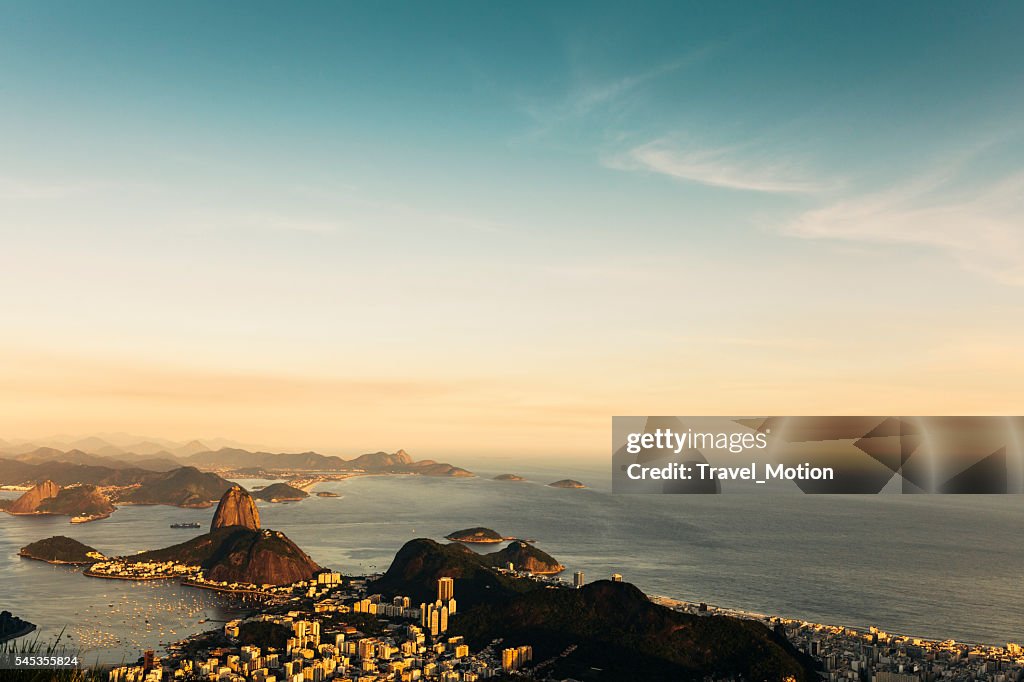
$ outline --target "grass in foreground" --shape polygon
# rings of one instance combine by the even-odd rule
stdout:
[[[84,667],[72,669],[21,669],[11,668],[0,670],[0,677],[6,682],[104,682],[108,679],[107,671],[98,666],[88,667],[80,654],[78,663]],[[77,652],[61,644],[64,633],[63,629],[53,642],[45,643],[39,640],[39,634],[29,640],[22,638],[0,643],[0,659],[6,659],[11,655],[32,656],[75,656]]]

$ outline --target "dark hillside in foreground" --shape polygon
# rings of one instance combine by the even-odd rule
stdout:
[[[781,680],[789,676],[808,682],[817,679],[809,660],[761,623],[718,616],[703,617],[679,613],[650,602],[640,590],[628,583],[599,581],[578,589],[543,590],[522,595],[514,599],[474,608],[452,619],[452,632],[465,635],[472,648],[483,646],[495,638],[504,638],[503,646],[532,645],[536,662],[558,655],[572,644],[579,647],[565,658],[559,658],[552,670],[556,678],[570,677],[614,681],[631,679],[656,680],[693,680],[740,677],[750,680]]]
[[[428,539],[415,539],[403,545],[383,577],[369,587],[386,595],[409,595],[415,604],[436,599],[438,579],[443,576],[454,577],[454,594],[460,608],[451,621],[450,634],[464,634],[474,651],[501,637],[504,646],[533,645],[535,663],[555,657],[574,644],[577,648],[551,668],[554,677],[617,682],[624,680],[691,680],[737,678],[752,680],[782,680],[790,675],[801,682],[816,680],[811,661],[761,623],[718,616],[703,617],[676,612],[651,602],[639,589],[628,583],[597,581],[578,590],[565,587],[552,588],[534,580],[515,578],[486,566],[487,559],[458,544],[443,545]]]

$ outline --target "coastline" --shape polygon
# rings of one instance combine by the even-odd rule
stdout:
[[[83,576],[94,578],[103,579],[137,581],[180,580],[180,576],[167,575],[147,576],[126,576],[107,574],[97,573],[87,570],[82,572]]]
[[[190,587],[224,593],[235,594],[247,594],[256,595],[270,599],[278,595],[254,588],[234,588],[198,582],[186,579],[180,581],[179,585]]]
[[[735,607],[725,607],[706,602],[694,602],[661,595],[649,594],[648,598],[652,602],[671,609],[682,608],[697,610],[702,605],[706,607],[707,614],[761,622],[774,620],[789,624],[796,624],[821,630],[842,630],[849,631],[868,637],[873,631],[884,632],[891,637],[900,638],[933,645],[955,644],[984,649],[1005,650],[1007,642],[1001,645],[969,640],[956,639],[949,637],[944,638],[926,637],[884,629],[875,625],[843,625],[820,623],[797,617],[767,614]]]
[[[13,512],[6,509],[1,510],[11,516],[24,517],[28,517],[37,516],[41,517],[70,516],[69,523],[79,524],[109,518],[113,512],[96,515],[85,516],[73,515],[51,512],[36,511],[30,512]]]

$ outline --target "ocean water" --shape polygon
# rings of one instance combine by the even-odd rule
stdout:
[[[649,593],[838,625],[879,627],[890,632],[992,644],[1024,641],[1024,496],[807,496],[798,494],[694,496],[612,495],[604,471],[574,472],[522,471],[531,481],[514,483],[489,480],[497,472],[480,469],[478,479],[446,479],[406,476],[365,476],[317,486],[341,496],[280,504],[259,503],[264,526],[283,531],[322,565],[347,573],[384,571],[402,544],[415,536],[438,539],[459,528],[482,525],[506,535],[532,539],[571,571],[582,570],[590,581],[617,572]],[[15,552],[29,542],[56,534],[69,535],[108,554],[127,553],[178,543],[197,531],[169,529],[170,522],[195,521],[207,525],[213,511],[154,507],[123,507],[106,520],[71,526],[65,518],[0,517],[0,606],[39,624],[44,638],[65,626],[84,628],[78,641],[92,643],[91,656],[108,662],[138,655],[137,650],[208,628],[203,618],[223,619],[239,611],[239,603],[220,595],[164,583],[136,583],[90,579],[71,569],[18,558]],[[556,489],[544,484],[568,474],[595,486],[584,490]],[[269,481],[238,481],[247,487]],[[501,545],[488,545],[478,551],[496,551]]]

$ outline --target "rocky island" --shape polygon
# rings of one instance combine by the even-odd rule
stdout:
[[[107,559],[104,555],[95,549],[69,537],[63,536],[55,536],[32,543],[22,548],[19,552],[20,556],[53,564],[82,565],[89,565]]]
[[[520,482],[524,481],[527,479],[515,474],[507,473],[495,476],[493,480],[499,481]]]
[[[586,487],[584,484],[578,481],[570,479],[563,479],[547,484],[551,487],[557,488],[578,489],[582,489]]]
[[[453,532],[444,537],[449,540],[465,543],[480,543],[484,544],[493,543],[499,543],[503,541],[515,539],[503,536],[490,528],[480,527],[474,527]]]
[[[253,493],[254,498],[270,502],[298,501],[310,497],[305,491],[285,483],[276,483],[265,487],[260,490]]]

